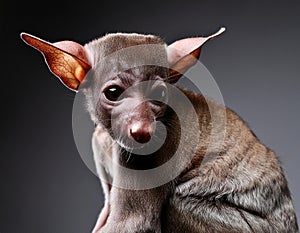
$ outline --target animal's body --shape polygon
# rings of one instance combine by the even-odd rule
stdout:
[[[191,56],[199,57],[202,44],[212,37],[184,39],[168,46],[157,36],[118,33],[109,35],[89,43],[83,47],[73,42],[62,42],[50,44],[23,33],[23,39],[43,53],[50,68],[70,89],[77,90],[80,83],[86,96],[88,109],[92,119],[96,125],[92,140],[96,168],[101,179],[106,201],[93,233],[141,233],[160,232],[164,233],[203,232],[265,232],[294,233],[299,232],[289,188],[279,161],[274,152],[261,143],[243,120],[231,110],[201,95],[182,88],[176,88],[191,104],[176,103],[184,114],[184,129],[177,112],[169,107],[176,93],[169,85],[173,85],[189,67],[195,64],[195,59]],[[159,186],[146,189],[127,189],[121,185],[125,177],[119,166],[138,171],[151,169],[169,161],[176,152],[180,155],[175,161],[181,172],[177,176]],[[136,142],[142,148],[159,133],[158,120],[166,126],[166,138],[159,149],[146,156],[138,155],[135,151]],[[147,47],[143,48],[139,58],[130,56],[126,61],[122,55],[109,57],[109,55],[123,49],[145,45],[159,45],[147,53]],[[145,65],[130,67],[130,64],[143,59],[150,63],[160,62],[163,66]],[[88,70],[92,70],[91,77],[86,78]],[[112,69],[106,70],[105,61]],[[179,146],[180,142],[184,142],[184,147]],[[154,174],[149,180],[156,178]],[[155,96],[155,101],[149,97]]]

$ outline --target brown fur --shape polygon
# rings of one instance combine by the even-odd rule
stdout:
[[[181,57],[180,53],[173,54],[160,38],[150,35],[116,33],[108,35],[83,46],[76,44],[77,50],[69,49],[75,44],[68,42],[60,43],[61,48],[26,34],[22,34],[22,38],[29,44],[43,53],[50,68],[70,89],[75,91],[84,76],[81,86],[87,98],[87,107],[92,119],[97,126],[93,135],[92,143],[96,168],[100,177],[105,197],[105,204],[95,227],[93,233],[228,233],[242,232],[273,233],[298,233],[298,227],[289,188],[279,161],[274,152],[261,143],[243,120],[232,111],[196,93],[180,88],[181,92],[188,97],[193,106],[183,104],[175,98],[175,93],[170,90],[168,103],[175,101],[184,117],[184,122],[180,122],[174,111],[168,107],[155,104],[150,101],[142,102],[141,97],[147,93],[137,89],[132,89],[130,96],[119,103],[104,98],[105,87],[113,81],[125,90],[144,81],[156,80],[161,88],[166,88],[164,81],[176,82],[187,69],[197,61],[190,55],[200,56],[201,45],[207,40],[203,38],[182,40],[172,46],[187,46],[194,49]],[[147,170],[167,162],[177,150],[180,156],[175,161],[176,167],[170,167],[165,172],[167,177],[172,169],[180,169],[180,174],[169,182],[158,187],[141,190],[133,190],[121,188],[117,185],[119,181],[134,183],[136,177],[128,177],[115,164],[134,170]],[[154,124],[158,119],[165,124],[167,133],[166,140],[161,148],[147,157],[138,156],[124,148],[130,140],[130,134],[134,126],[140,123],[148,127],[140,127],[137,136],[148,137],[155,129]],[[132,56],[120,53],[110,56],[110,54],[134,46],[151,44],[160,45],[155,47],[148,46]],[[150,66],[128,69],[124,68],[144,60],[165,65],[158,67]],[[117,110],[116,120],[118,137],[113,133],[111,122],[113,108]],[[86,56],[83,62],[73,51],[83,51]],[[170,71],[167,67],[170,59],[175,64]],[[161,177],[153,175],[144,179],[158,179]],[[138,101],[139,105],[133,107],[132,102]],[[199,40],[202,44],[195,46],[194,42]],[[183,142],[185,146],[179,148],[179,142]],[[68,67],[68,73],[60,67]],[[86,78],[86,73],[91,66],[92,68]],[[125,143],[121,143],[121,138],[126,138]],[[167,77],[175,71],[174,77]],[[192,117],[195,109],[196,117]]]
[[[240,117],[230,110],[226,108],[226,134],[224,143],[215,148],[213,153],[218,153],[203,165],[202,161],[211,137],[211,114],[203,96],[181,89],[189,98],[197,110],[202,135],[198,145],[199,147],[191,162],[177,179],[162,187],[145,191],[132,191],[113,188],[110,194],[115,196],[111,202],[112,206],[111,213],[118,213],[116,218],[108,216],[108,222],[100,232],[157,232],[174,233],[189,232],[193,233],[208,232],[297,232],[298,230],[295,214],[288,186],[279,162],[274,152],[262,144]],[[215,103],[209,103],[214,105],[213,111],[222,111],[223,107]],[[184,135],[191,139],[194,135]]]

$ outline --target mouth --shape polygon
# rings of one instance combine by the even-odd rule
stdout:
[[[165,141],[166,137],[165,136],[163,137],[152,137],[150,141],[146,143],[139,143],[129,139],[125,141],[123,141],[117,140],[117,142],[121,148],[130,153],[132,153],[138,155],[149,155],[154,153],[160,149],[163,145]]]
[[[131,151],[144,148],[147,145],[145,144],[135,142],[132,140],[129,139],[125,141],[124,140],[120,141],[122,140],[117,140],[117,142],[121,148],[125,149],[127,151],[131,152]]]

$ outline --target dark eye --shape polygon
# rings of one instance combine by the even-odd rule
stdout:
[[[156,88],[150,93],[149,98],[150,100],[157,101],[161,101],[165,99],[166,97],[166,91],[165,87],[158,87]]]
[[[121,94],[122,94],[124,90],[120,87],[115,85],[116,86],[111,86],[107,88],[104,92],[105,97],[110,101],[114,101],[113,102],[120,100],[119,98]]]

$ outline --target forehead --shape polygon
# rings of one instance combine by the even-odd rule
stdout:
[[[152,57],[158,57],[162,60],[167,59],[166,54],[166,45],[164,41],[160,38],[156,36],[152,35],[146,35],[134,33],[115,33],[113,34],[109,34],[105,36],[95,40],[88,43],[84,46],[87,51],[89,59],[92,65],[96,65],[100,62],[106,57],[110,56],[117,53],[117,52],[125,49],[130,52],[140,50],[142,51],[138,54],[140,59]]]
[[[119,79],[128,84],[133,84],[131,83],[149,80],[161,80],[165,79],[168,75],[168,73],[169,69],[164,67],[156,66],[142,66],[120,72],[114,77],[111,79]]]
[[[166,67],[168,67],[167,59],[166,44],[158,37],[150,35],[132,34],[116,33],[118,34],[110,34],[89,43],[85,45],[85,49],[88,51],[88,55],[94,71],[94,77],[98,83],[102,83],[122,73],[132,74],[127,76],[143,79],[151,78],[151,75],[156,74],[156,75],[165,76],[166,72]]]

